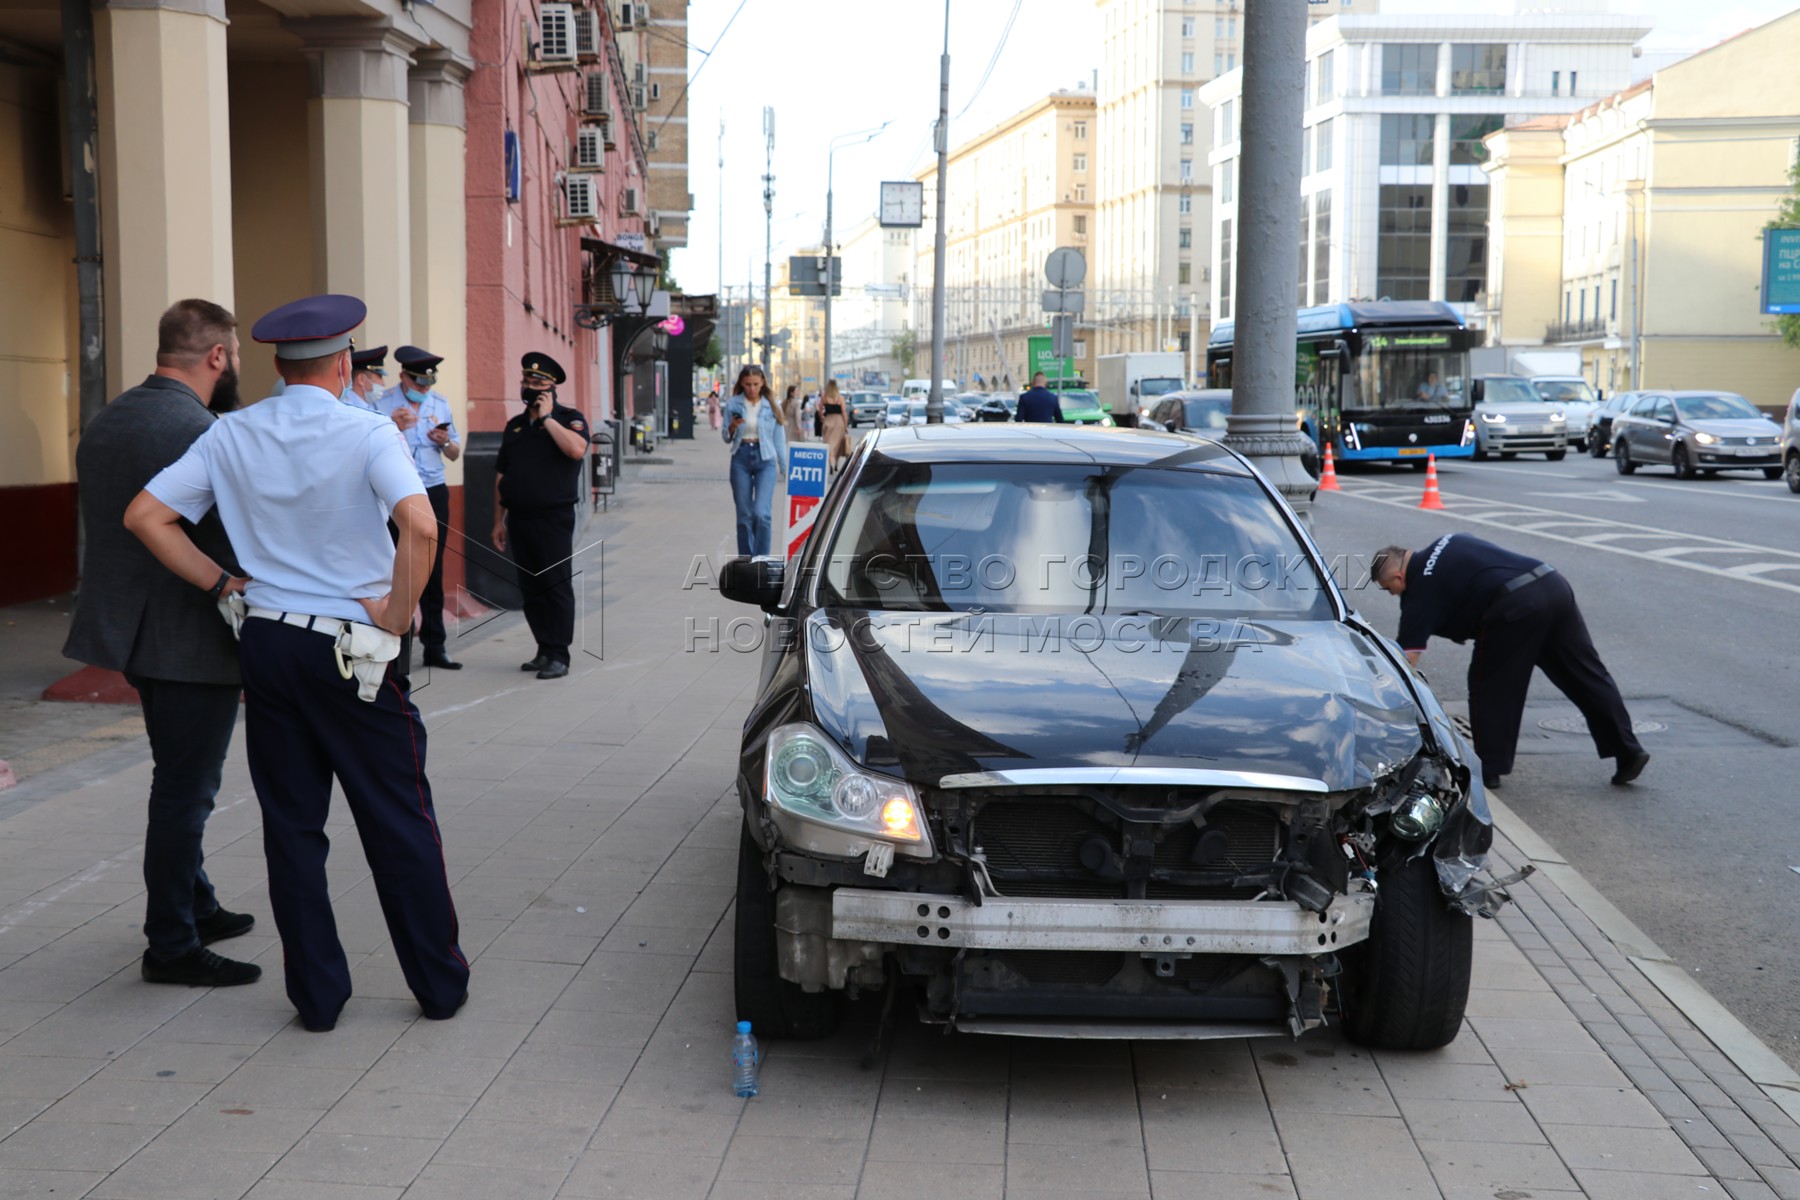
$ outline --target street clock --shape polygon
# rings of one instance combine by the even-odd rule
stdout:
[[[879,223],[884,227],[917,228],[922,227],[923,183],[910,181],[883,181],[880,186]]]

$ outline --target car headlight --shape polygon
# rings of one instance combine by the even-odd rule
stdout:
[[[930,847],[915,790],[903,781],[865,771],[853,764],[829,738],[810,724],[791,724],[776,729],[769,738],[765,761],[765,801],[804,820],[876,838]]]
[[[1717,444],[1720,440],[1717,436],[1704,432],[1697,432],[1695,435],[1695,441],[1699,444],[1708,446]]]
[[[1112,427],[1115,423],[1110,416],[1103,416],[1099,423],[1102,427]]]
[[[1564,413],[1559,412],[1551,413],[1549,420],[1553,423],[1562,423],[1566,421],[1566,417]]]
[[[1507,419],[1504,414],[1488,412],[1484,412],[1481,415],[1482,422],[1490,424],[1505,424]]]

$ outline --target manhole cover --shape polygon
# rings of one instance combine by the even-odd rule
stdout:
[[[1585,719],[1577,715],[1542,719],[1537,723],[1540,728],[1555,732],[1582,734],[1588,732]],[[1632,731],[1638,734],[1667,732],[1668,726],[1664,723],[1652,720],[1633,720]]]

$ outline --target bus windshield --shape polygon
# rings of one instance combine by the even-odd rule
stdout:
[[[1455,347],[1448,334],[1382,334],[1369,335],[1358,365],[1358,393],[1355,403],[1358,409],[1409,409],[1425,407],[1466,411],[1470,404],[1465,379],[1467,353]]]

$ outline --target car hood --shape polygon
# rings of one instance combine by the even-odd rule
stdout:
[[[1684,420],[1683,424],[1688,428],[1722,437],[1767,437],[1778,440],[1782,434],[1782,427],[1765,418],[1734,418],[1722,419]]]
[[[917,614],[830,608],[812,613],[804,630],[810,698],[815,721],[861,763],[929,786],[950,775],[1028,768],[1152,767],[1252,771],[1322,781],[1332,792],[1360,787],[1410,760],[1422,747],[1421,713],[1395,666],[1366,634],[1334,621],[1266,621],[1106,618],[1112,637],[1096,618],[943,613]]]
[[[1502,414],[1511,419],[1534,419],[1548,423],[1553,414],[1564,410],[1543,402],[1521,401],[1484,401],[1473,406],[1476,413],[1493,413]]]

